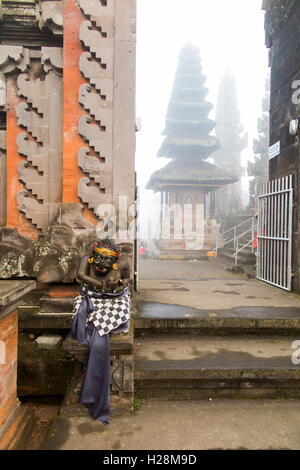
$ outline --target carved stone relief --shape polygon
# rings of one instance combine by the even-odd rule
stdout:
[[[63,33],[63,0],[38,0],[34,1],[30,0],[14,0],[16,1],[8,0],[1,0],[0,5],[0,21],[4,23],[14,24],[19,26],[26,26],[27,28],[34,29],[40,28],[41,30],[46,29],[50,30],[55,36],[61,36]]]
[[[133,356],[129,355],[121,355],[117,358],[113,358],[111,362],[111,388],[113,392],[118,392],[121,397],[125,395],[134,393],[134,360]]]
[[[46,27],[52,31],[54,35],[63,35],[63,0],[40,0],[39,4],[40,8],[39,21],[40,28]]]
[[[21,46],[6,46],[0,45],[0,69],[3,74],[14,73],[12,72],[19,71],[24,72],[29,68],[30,59],[29,50]]]
[[[78,196],[97,216],[97,208],[99,204],[112,202],[112,162],[113,140],[113,81],[114,47],[114,29],[113,24],[114,2],[110,0],[105,1],[97,0],[88,1],[79,0],[79,5],[86,18],[80,25],[79,36],[83,49],[79,62],[80,71],[88,83],[82,85],[79,90],[79,102],[88,114],[80,118],[78,125],[78,131],[84,142],[88,145],[81,148],[78,153],[78,164],[85,175],[78,183]]]
[[[86,17],[94,24],[99,28],[105,28],[108,35],[113,34],[114,14],[115,3],[114,0],[80,0],[79,3],[81,9]]]
[[[20,162],[18,169],[19,179],[25,186],[26,190],[20,191],[17,198],[18,202],[18,209],[39,229],[45,231],[50,222],[57,203],[61,202],[62,194],[62,79],[61,75],[62,67],[62,48],[41,48],[41,60],[45,74],[44,80],[31,78],[29,74],[20,74],[17,79],[18,95],[26,100],[18,105],[16,109],[17,119],[17,124],[28,132],[21,132],[17,138],[18,151],[21,156],[25,156],[27,160]]]

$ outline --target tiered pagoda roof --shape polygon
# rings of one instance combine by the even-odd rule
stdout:
[[[206,78],[202,72],[202,67],[198,48],[188,44],[181,49],[171,96],[167,111],[165,128],[162,134],[166,136],[156,156],[173,159],[167,166],[155,172],[148,183],[147,188],[156,190],[168,183],[210,185],[224,185],[234,182],[234,177],[223,170],[205,161],[209,156],[219,148],[219,143],[216,137],[209,135],[215,126],[215,122],[207,117],[213,107],[212,104],[205,100],[208,90],[204,85]]]

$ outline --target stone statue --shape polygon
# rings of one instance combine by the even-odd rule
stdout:
[[[127,255],[121,254],[119,248],[113,244],[110,240],[104,240],[106,241],[95,242],[93,249],[93,253],[89,256],[82,257],[77,274],[77,279],[83,283],[83,285],[96,292],[107,293],[116,293],[122,291],[125,287],[129,285],[130,279],[130,269]]]
[[[130,279],[130,269],[127,254],[120,254],[120,249],[110,239],[94,242],[92,255],[81,258],[77,278],[81,285],[80,295],[74,299],[74,312],[70,337],[89,349],[87,365],[79,401],[88,407],[93,418],[101,421],[105,424],[109,424],[110,408],[110,363],[109,340],[110,334],[126,334],[130,328],[131,300],[129,287]]]

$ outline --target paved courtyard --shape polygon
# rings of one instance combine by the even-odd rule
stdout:
[[[139,291],[137,295],[138,301],[168,304],[203,310],[218,310],[235,309],[241,307],[263,307],[300,309],[300,296],[277,288],[255,279],[250,279],[244,274],[234,274],[214,260],[208,261],[186,261],[144,260],[140,262],[139,277]]]

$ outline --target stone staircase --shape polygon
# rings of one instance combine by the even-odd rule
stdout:
[[[224,264],[227,268],[239,271],[239,272],[248,271],[252,273],[253,277],[255,277],[256,267],[256,256],[254,252],[253,254],[251,246],[246,247],[245,249],[238,254],[238,262],[235,266],[235,247],[226,246],[218,250],[218,255],[216,260]]]
[[[224,264],[229,268],[240,272],[247,271],[251,272],[251,274],[255,277],[256,258],[255,254],[252,250],[252,245],[256,230],[256,223],[254,218],[250,218],[223,233],[219,235],[216,242],[217,250],[217,260]],[[237,257],[237,264],[235,264],[235,253],[238,252]]]
[[[230,398],[272,398],[276,399],[293,398],[300,398],[300,366],[292,364],[293,342],[300,339],[300,317],[298,309],[280,309],[272,312],[272,308],[262,308],[247,312],[242,309],[213,315],[209,311],[201,318],[160,319],[137,317],[135,321],[135,392],[138,397],[148,399],[179,400]]]

